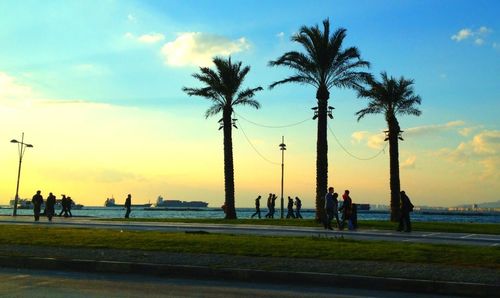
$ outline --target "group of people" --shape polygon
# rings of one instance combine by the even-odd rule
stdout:
[[[334,218],[336,219],[337,227],[340,231],[344,229],[346,222],[349,230],[353,230],[356,229],[356,211],[351,199],[349,190],[345,190],[344,194],[342,195],[343,203],[339,209],[338,193],[334,192],[334,188],[329,186],[328,192],[325,197],[325,202],[324,207],[325,215],[323,219],[323,224],[325,229],[333,230],[331,223]],[[341,219],[339,219],[338,212],[342,213]]]
[[[35,221],[39,221],[41,214],[46,215],[50,222],[54,216],[56,216],[55,208],[57,201],[55,197],[51,191],[44,203],[44,200],[40,190],[39,189],[32,198],[34,217]],[[73,201],[70,197],[63,194],[61,200],[61,211],[58,216],[72,217],[71,208]],[[41,209],[44,204],[45,203],[45,208],[42,214]]]
[[[295,197],[295,202],[289,195],[288,198],[287,213],[286,218],[303,218],[300,212],[302,205],[302,203],[299,197]],[[275,210],[276,212],[275,206],[275,202],[277,198],[276,194],[270,193],[267,200],[267,204],[268,212],[265,216],[265,218],[274,218]],[[259,195],[255,200],[255,205],[256,213],[252,214],[251,218],[258,216],[259,220],[261,218],[260,201],[262,197]],[[294,209],[294,204],[295,206],[295,212]]]

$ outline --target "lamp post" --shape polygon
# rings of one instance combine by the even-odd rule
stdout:
[[[284,136],[282,136],[282,142],[279,146],[282,153],[281,173],[281,219],[285,218],[284,217],[284,199],[283,195],[284,177],[284,152],[286,149],[286,145],[284,142]]]
[[[11,143],[18,143],[19,159],[18,173],[17,180],[16,192],[15,196],[13,212],[13,216],[17,216],[17,206],[19,198],[18,196],[20,179],[21,167],[23,156],[27,147],[31,148],[34,146],[33,145],[25,143],[24,142],[24,131],[22,134],[22,138],[20,142],[15,139],[11,140]]]

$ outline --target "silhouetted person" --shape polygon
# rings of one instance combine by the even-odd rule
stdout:
[[[71,209],[74,202],[73,201],[71,198],[71,197],[68,196],[67,199],[66,204],[67,202],[66,210],[67,208],[67,212],[70,218],[71,217],[72,217]]]
[[[261,218],[260,203],[261,196],[259,195],[255,200],[255,206],[256,212],[250,217],[252,218],[256,215],[258,215],[259,220]]]
[[[300,197],[295,197],[296,213],[296,218],[300,218],[301,219],[303,218],[300,212],[301,210],[302,204],[300,199],[298,198]]]
[[[275,194],[272,194],[271,207],[271,216],[269,217],[274,218],[275,210],[275,204],[277,197]]]
[[[412,232],[411,231],[410,212],[412,212],[414,207],[409,198],[406,194],[405,191],[401,191],[400,194],[400,217],[398,231]]]
[[[351,218],[352,214],[352,200],[349,195],[349,190],[345,190],[344,194],[342,195],[343,201],[342,208],[341,206],[342,214],[342,228],[345,224],[345,221],[347,221],[349,230],[350,230],[354,229]]]
[[[68,217],[67,203],[67,199],[65,195],[63,194],[62,193],[61,204],[61,213],[60,211],[59,216],[62,216],[64,212],[64,215],[66,217]]]
[[[324,210],[325,208],[324,228],[327,229],[333,230],[332,225],[331,227],[331,222],[335,216],[337,222],[337,226],[340,230],[342,228],[339,221],[338,214],[338,194],[334,193],[334,189],[333,187],[329,187],[328,192],[325,196],[325,201]]]
[[[52,217],[55,215],[55,211],[56,197],[52,194],[54,193],[50,192],[48,197],[47,198],[45,206],[45,213],[49,220],[50,221],[52,221]]]
[[[265,216],[267,218],[271,218],[272,210],[272,193],[269,193],[269,196],[267,200],[267,204],[268,212]]]
[[[295,218],[295,213],[294,215],[293,207],[294,203],[292,198],[289,196],[288,196],[287,213],[286,218]]]
[[[124,205],[126,209],[125,218],[129,218],[129,217],[131,210],[131,194],[128,194],[127,199],[126,197],[125,203]]]
[[[39,189],[33,197],[32,196],[33,209],[34,213],[34,217],[35,221],[39,221],[40,214],[42,203],[43,205],[43,198]]]

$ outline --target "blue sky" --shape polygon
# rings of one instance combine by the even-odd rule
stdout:
[[[401,125],[408,134],[401,146],[402,181],[404,187],[417,196],[422,204],[445,205],[498,199],[500,126],[498,119],[500,96],[500,22],[498,1],[316,1],[312,4],[297,1],[1,1],[0,6],[0,76],[1,138],[8,140],[23,131],[42,147],[32,152],[32,166],[26,170],[26,197],[37,188],[66,188],[91,204],[113,194],[120,197],[132,191],[143,201],[154,200],[157,195],[187,199],[203,197],[214,205],[219,204],[223,196],[221,139],[215,118],[205,120],[202,113],[210,105],[201,98],[188,98],[180,89],[184,86],[199,86],[191,75],[213,55],[231,56],[252,68],[245,85],[263,87],[290,74],[289,69],[269,68],[266,64],[288,50],[301,49],[289,39],[302,25],[313,26],[328,17],[334,28],[347,28],[346,46],[357,46],[363,58],[371,63],[371,72],[378,75],[381,71],[415,80],[415,90],[422,98],[422,117],[401,117]],[[315,121],[287,128],[266,129],[241,120],[240,124],[255,148],[269,160],[279,161],[276,145],[284,134],[289,142],[290,167],[288,188],[291,194],[307,198],[304,204],[311,207],[314,190]],[[388,197],[388,154],[369,162],[354,160],[330,136],[330,183],[357,191],[364,202],[385,203]],[[342,145],[351,153],[363,157],[372,156],[381,150],[380,132],[386,127],[382,116],[371,116],[358,123],[353,114],[366,104],[351,90],[333,89],[330,104],[336,107],[335,118],[330,124]],[[311,116],[315,90],[309,86],[290,85],[262,91],[256,98],[263,104],[260,111],[243,108],[237,111],[241,116],[258,123],[278,126],[301,121]],[[255,152],[240,131],[235,131],[236,187],[241,206],[250,206],[257,193],[278,192],[279,171]],[[11,170],[1,175],[0,203],[11,199],[16,165],[9,143],[0,146],[1,160]],[[60,142],[65,135],[63,153],[49,150],[46,142]],[[89,180],[64,175],[68,165],[82,177],[95,176]],[[129,163],[113,159],[118,149]],[[450,193],[437,202],[430,193]],[[59,177],[47,177],[49,163],[52,172],[61,172]],[[265,182],[255,178],[257,172],[265,172]],[[162,165],[150,160],[151,155],[162,160]],[[174,158],[186,161],[171,166]]]

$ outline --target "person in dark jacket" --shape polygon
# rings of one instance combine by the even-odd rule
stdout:
[[[325,213],[325,217],[323,221],[324,227],[326,229],[334,230],[332,229],[331,222],[334,217],[335,217],[337,222],[337,226],[340,230],[342,228],[339,221],[338,214],[338,194],[334,193],[334,189],[333,187],[329,187],[328,192],[325,197],[325,207],[324,205]]]
[[[54,193],[50,192],[48,197],[47,198],[45,207],[45,211],[47,218],[48,216],[49,221],[52,221],[52,217],[55,215],[55,211],[56,197],[52,194]]]
[[[414,207],[409,198],[406,194],[405,191],[401,191],[400,194],[400,217],[398,231],[412,232],[411,231],[410,211],[411,212],[412,212]]]
[[[127,198],[126,198],[124,206],[125,206],[126,210],[125,218],[129,218],[129,217],[131,210],[131,194],[128,194]]]
[[[267,200],[267,204],[268,212],[265,216],[267,218],[271,218],[272,210],[272,193],[269,193],[269,196]]]
[[[344,194],[342,195],[343,201],[342,208],[341,206],[342,216],[342,227],[346,226],[345,225],[346,220],[347,222],[349,231],[354,229],[351,218],[353,211],[352,200],[349,195],[350,191],[349,190],[345,190]]]
[[[61,213],[60,211],[59,216],[62,216],[64,212],[64,217],[68,217],[67,203],[67,199],[65,195],[63,194],[62,193],[61,204]]]
[[[288,196],[287,213],[286,218],[295,218],[295,216],[293,208],[294,203],[292,198],[289,196]]]
[[[301,210],[301,208],[302,204],[300,199],[298,198],[300,197],[295,197],[296,213],[296,218],[300,218],[301,219],[303,218],[300,212]]]
[[[261,218],[260,203],[261,196],[259,195],[255,200],[255,206],[256,212],[250,217],[252,218],[257,215],[258,215],[259,220]]]
[[[43,204],[43,198],[39,189],[33,197],[32,196],[33,209],[34,213],[34,217],[35,221],[39,221],[41,207]]]

